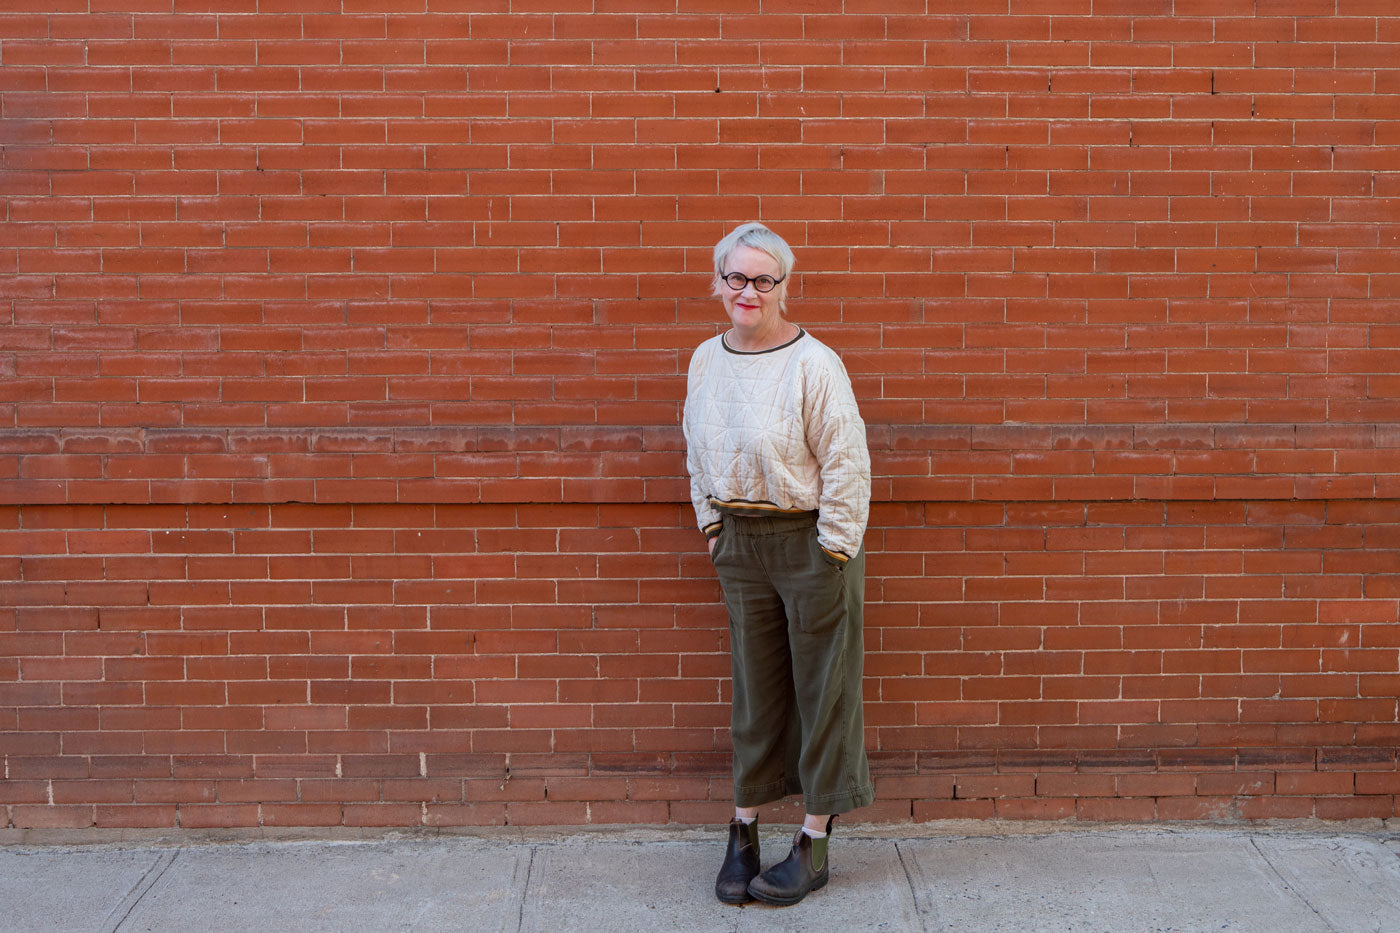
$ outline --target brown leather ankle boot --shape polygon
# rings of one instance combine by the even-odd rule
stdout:
[[[748,893],[762,902],[778,906],[788,906],[798,903],[810,892],[824,887],[829,879],[827,849],[834,815],[827,822],[828,838],[814,839],[800,829],[796,833],[791,852],[785,860],[771,867],[753,880],[748,887]]]
[[[735,817],[729,824],[729,839],[727,851],[716,881],[715,889],[718,900],[730,904],[743,904],[753,900],[748,891],[748,885],[760,871],[759,841],[757,820],[747,824]]]

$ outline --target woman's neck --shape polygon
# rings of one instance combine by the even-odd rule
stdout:
[[[743,352],[760,352],[778,347],[794,339],[800,332],[798,326],[786,320],[782,320],[779,326],[770,333],[753,335],[747,339],[737,328],[731,328],[725,336],[726,342],[731,349]]]

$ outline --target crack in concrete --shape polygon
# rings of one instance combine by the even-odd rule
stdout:
[[[1341,933],[1317,907],[1303,893],[1293,886],[1277,867],[1264,849],[1259,845],[1257,837],[1251,836],[1249,840],[1250,845],[1261,857],[1270,870],[1279,880],[1287,892],[1305,904],[1330,932],[1335,933]]]
[[[533,872],[533,865],[537,847],[532,845],[529,850],[529,859],[527,864],[525,881],[522,887],[517,915],[516,933],[520,933],[523,927],[524,914],[529,895]]]
[[[113,933],[120,929],[138,905],[161,879],[179,855],[182,850],[178,849],[162,853],[104,919],[101,929],[102,933]]]
[[[915,913],[919,920],[921,929],[926,933],[929,929],[927,914],[932,910],[926,906],[921,906],[918,889],[913,880],[911,872],[899,843],[895,841],[894,847],[909,888],[914,907]]]

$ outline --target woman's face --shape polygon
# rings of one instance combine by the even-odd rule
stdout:
[[[740,290],[735,290],[722,280],[718,284],[718,293],[734,328],[740,336],[750,340],[776,333],[782,324],[781,303],[785,295],[785,282],[780,283],[769,292],[759,292],[751,280]],[[778,261],[766,253],[740,244],[729,255],[722,270],[722,276],[738,272],[750,278],[765,275],[776,279],[780,277]]]

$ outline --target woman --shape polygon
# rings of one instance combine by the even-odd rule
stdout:
[[[714,294],[721,299],[732,328],[700,345],[690,362],[684,422],[692,501],[718,574],[730,617],[735,816],[730,823],[728,849],[716,882],[717,897],[727,903],[793,904],[828,882],[827,839],[834,816],[872,803],[873,793],[864,746],[861,695],[864,538],[871,482],[865,432],[846,370],[834,352],[784,317],[787,280],[795,261],[788,243],[759,223],[737,227],[714,247]],[[791,793],[802,793],[806,815],[787,859],[759,874],[758,807]]]

